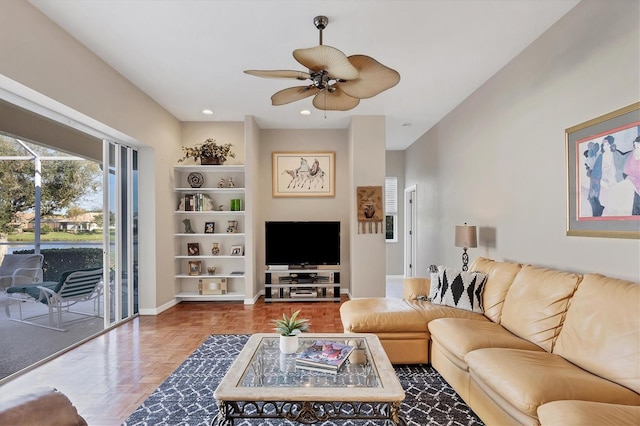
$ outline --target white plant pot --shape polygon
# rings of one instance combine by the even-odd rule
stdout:
[[[290,336],[284,336],[280,335],[279,345],[280,351],[285,354],[292,354],[296,352],[298,348],[298,335]]]

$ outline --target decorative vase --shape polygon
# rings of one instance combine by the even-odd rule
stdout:
[[[290,336],[286,336],[280,335],[279,345],[280,351],[284,354],[292,354],[296,352],[298,348],[298,336],[296,335]]]
[[[218,242],[213,242],[212,245],[211,251],[212,255],[216,256],[219,255],[220,251],[219,244]]]
[[[201,156],[200,159],[201,161],[201,165],[222,165],[224,162],[224,160],[221,160],[220,157],[216,157],[210,156],[209,157]]]
[[[228,224],[226,231],[228,233],[236,233],[238,229],[238,221],[236,220],[230,220],[229,219]]]

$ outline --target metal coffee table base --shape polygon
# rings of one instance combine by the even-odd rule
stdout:
[[[213,426],[233,426],[235,419],[285,419],[303,424],[315,424],[330,420],[384,420],[384,425],[406,425],[405,421],[399,414],[399,409],[401,402],[333,402],[285,401],[256,401],[240,402],[218,401],[219,414],[212,423]]]

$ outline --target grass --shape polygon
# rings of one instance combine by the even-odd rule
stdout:
[[[44,242],[57,241],[64,241],[77,242],[81,241],[92,242],[102,242],[102,233],[84,234],[74,234],[66,232],[49,232],[51,233],[41,234],[40,240]],[[28,233],[24,233],[13,235],[7,235],[7,241],[12,242],[33,242],[35,238],[35,234],[30,232]]]

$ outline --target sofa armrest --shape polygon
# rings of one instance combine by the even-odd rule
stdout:
[[[425,299],[429,296],[430,290],[430,278],[420,277],[414,277],[410,278],[404,278],[404,298],[407,300],[415,300],[424,298]]]
[[[0,425],[12,425],[16,426],[25,425],[35,425],[44,426],[53,425],[86,426],[87,422],[79,415],[76,408],[67,397],[67,396],[53,388],[46,387],[38,389],[31,393],[7,399],[3,396],[0,400]]]

